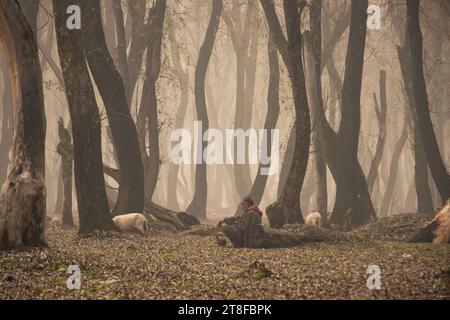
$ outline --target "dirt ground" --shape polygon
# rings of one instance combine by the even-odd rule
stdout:
[[[217,246],[213,236],[217,229],[213,227],[202,226],[181,234],[169,234],[154,232],[146,239],[133,234],[99,233],[87,238],[81,238],[72,230],[48,230],[49,249],[23,252],[0,252],[0,299],[450,299],[450,245],[412,244],[402,243],[405,237],[423,221],[422,217],[410,215],[401,215],[394,218],[385,219],[351,232],[335,232],[333,240],[325,243],[307,244],[299,247],[278,249],[239,249]],[[69,276],[66,269],[71,265],[78,265],[81,272],[81,289],[69,290],[66,283]],[[370,290],[367,286],[369,265],[376,265],[380,268],[381,289]],[[291,230],[302,229],[300,226],[287,226]]]

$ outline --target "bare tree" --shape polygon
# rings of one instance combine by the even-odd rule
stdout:
[[[276,227],[280,227],[284,224],[288,223],[303,222],[303,218],[300,207],[299,198],[304,179],[308,161],[310,140],[310,116],[307,98],[303,64],[301,56],[302,42],[302,36],[300,32],[300,21],[299,17],[302,9],[298,1],[283,0],[287,39],[284,35],[272,0],[261,0],[261,1],[270,31],[286,66],[291,80],[295,112],[295,146],[292,163],[287,180],[282,193],[276,202],[267,207],[266,212],[271,226]]]
[[[222,0],[213,0],[210,19],[203,43],[200,48],[195,73],[195,100],[198,120],[202,122],[202,127],[201,138],[203,134],[209,127],[209,122],[206,103],[205,90],[205,79],[215,40],[220,21],[221,12],[223,7]],[[198,218],[202,219],[206,219],[207,186],[206,165],[202,158],[201,163],[196,165],[195,182],[195,192],[192,201],[186,211],[192,214]],[[203,158],[203,151],[206,147],[206,143],[202,138],[201,145],[201,151],[198,156]]]
[[[106,230],[115,228],[110,215],[106,194],[103,173],[103,165],[101,149],[101,126],[99,112],[90,78],[82,43],[82,34],[85,30],[69,30],[66,26],[66,11],[68,6],[75,3],[71,0],[54,0],[53,4],[59,57],[62,68],[72,125],[75,181],[79,216],[79,233],[84,234],[97,230]],[[81,6],[81,2],[74,2]]]
[[[62,217],[63,225],[67,227],[73,227],[72,204],[72,183],[73,161],[73,146],[71,140],[71,136],[68,129],[64,128],[64,123],[62,118],[58,118],[58,131],[60,142],[58,143],[57,150],[58,153],[61,157],[61,169],[63,188],[63,206]]]
[[[136,127],[131,115],[127,100],[124,82],[115,66],[107,48],[102,24],[99,0],[81,2],[84,15],[84,21],[82,37],[83,47],[91,72],[104,103],[116,152],[120,173],[118,196],[116,203],[113,209],[113,214],[120,214],[132,212],[142,212],[144,205],[144,187],[143,166],[139,148]]]
[[[419,22],[419,0],[412,0],[407,2],[407,14],[408,46],[410,51],[411,65],[412,86],[414,94],[418,126],[420,130],[420,134],[430,170],[434,181],[441,197],[443,204],[450,196],[450,176],[447,171],[441,156],[431,120],[425,80],[423,70],[423,51],[422,35]]]
[[[1,191],[0,198],[0,248],[46,246],[44,229],[45,230],[46,201],[44,180],[45,176],[45,119],[41,69],[40,68],[38,51],[32,30],[21,11],[18,3],[14,0],[0,1],[0,43],[4,49],[9,67],[9,79],[12,89],[12,109],[14,113],[14,135],[12,159],[13,166]]]

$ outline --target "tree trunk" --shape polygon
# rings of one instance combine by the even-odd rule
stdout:
[[[79,216],[79,234],[86,234],[96,230],[110,230],[115,228],[111,218],[108,205],[103,174],[103,165],[101,147],[101,124],[97,105],[86,62],[81,39],[84,30],[70,30],[66,28],[66,8],[75,2],[67,0],[54,0],[53,3],[59,56],[62,68],[72,125],[74,156],[75,183]]]
[[[445,166],[439,150],[431,119],[424,75],[422,51],[423,50],[422,35],[419,22],[419,0],[407,1],[407,23],[409,46],[411,61],[411,66],[412,84],[414,95],[419,129],[421,134],[422,142],[433,179],[441,197],[443,204],[450,196],[450,177]]]
[[[127,56],[127,45],[125,32],[125,28],[121,0],[113,0],[113,7],[115,22],[115,27],[117,50],[117,55],[118,69],[122,79],[126,93],[127,102],[127,106],[130,106],[130,102],[132,98],[132,94],[130,91],[129,74]],[[100,21],[101,23],[101,16]]]
[[[120,172],[120,178],[118,194],[118,198],[113,210],[113,215],[135,212],[142,212],[144,204],[144,191],[143,168],[137,138],[136,126],[131,116],[127,100],[124,83],[112,60],[107,47],[103,31],[99,0],[82,2],[84,15],[84,27],[82,35],[84,50],[91,72],[104,103],[115,148]]]
[[[173,26],[171,26],[169,31],[170,51],[175,73],[180,86],[181,94],[179,105],[176,116],[175,123],[175,130],[183,127],[185,117],[189,101],[189,76],[188,72],[184,70],[181,64],[180,57],[178,50],[178,44],[176,40]],[[169,168],[167,189],[168,199],[168,206],[178,211],[180,207],[178,199],[177,188],[179,165],[170,162]]]
[[[263,141],[267,149],[267,156],[271,158],[272,142],[271,130],[275,129],[279,116],[280,109],[279,96],[279,90],[280,74],[278,56],[278,51],[274,42],[271,36],[269,36],[268,43],[268,47],[269,67],[270,71],[269,80],[267,100],[267,113],[264,128],[267,133],[267,143]],[[263,165],[259,165],[257,174],[250,192],[250,197],[254,200],[255,204],[259,204],[263,196],[268,176],[267,172],[263,174],[262,170],[269,170],[271,163]]]
[[[0,43],[3,47],[9,67],[9,79],[12,89],[12,109],[14,113],[14,135],[12,159],[13,167],[1,190],[0,199],[0,249],[8,248],[46,246],[45,234],[46,199],[45,182],[45,119],[41,69],[40,68],[38,50],[32,31],[15,0],[0,1]]]
[[[219,26],[220,18],[223,6],[222,0],[213,0],[211,16],[203,43],[199,51],[199,55],[195,72],[195,100],[198,120],[202,123],[201,137],[204,133],[209,127],[209,122],[206,103],[205,92],[205,79],[217,32]],[[196,165],[195,182],[195,191],[193,199],[191,203],[186,211],[200,219],[206,219],[207,185],[206,164],[203,160],[203,151],[206,146],[206,142],[202,138],[201,145],[201,151],[197,156],[200,163]]]
[[[370,166],[369,173],[367,178],[368,190],[371,195],[373,190],[378,173],[379,166],[381,162],[385,143],[386,139],[386,121],[387,109],[386,86],[386,73],[384,70],[380,70],[380,77],[379,81],[380,85],[380,106],[378,106],[376,95],[374,94],[375,109],[379,126],[379,133],[376,148],[375,154]]]
[[[318,123],[321,121],[318,109],[324,109],[324,105],[322,97],[321,70],[322,33],[321,28],[321,18],[322,0],[317,0],[312,3],[310,10],[310,15],[311,33],[305,33],[304,58],[306,62],[306,72],[310,81],[307,81],[308,98],[311,115],[311,144],[313,148],[312,152],[314,178],[316,186],[315,201],[315,208],[312,210],[321,213],[323,225],[327,225],[328,215],[327,177],[326,167],[326,163],[324,158],[322,137]]]
[[[390,212],[391,206],[391,202],[394,194],[395,184],[397,176],[398,166],[401,154],[404,147],[406,143],[408,136],[407,123],[408,119],[405,119],[405,123],[402,130],[400,137],[395,146],[392,156],[390,164],[389,175],[387,184],[386,188],[380,209],[379,215],[383,217],[387,216]]]
[[[63,208],[62,216],[63,226],[68,227],[73,227],[72,206],[72,177],[73,155],[73,146],[71,142],[71,137],[69,131],[64,126],[63,119],[59,117],[58,122],[58,129],[59,137],[60,141],[57,147],[57,151],[61,158],[61,164],[63,187],[64,191]]]
[[[151,21],[149,28],[150,32],[147,49],[146,76],[143,88],[143,95],[139,112],[138,126],[138,130],[140,141],[141,154],[143,158],[145,177],[145,198],[148,202],[152,198],[158,178],[160,166],[159,134],[158,109],[156,91],[156,83],[158,79],[161,67],[161,50],[163,35],[163,29],[166,6],[166,0],[158,0],[150,11]],[[148,146],[149,152],[147,156],[146,141],[148,141]]]
[[[415,174],[414,179],[417,198],[417,212],[426,213],[430,214],[434,212],[433,203],[430,188],[428,182],[428,165],[422,140],[420,133],[418,122],[419,121],[417,113],[414,92],[412,85],[410,53],[407,48],[408,44],[408,37],[407,30],[405,30],[405,46],[396,48],[398,55],[402,74],[403,82],[407,99],[409,104],[412,121],[414,156],[414,168]]]
[[[8,69],[6,60],[2,59],[0,61],[3,66],[2,70],[3,78],[3,91],[2,102],[3,108],[1,128],[2,128],[1,134],[0,151],[0,183],[3,184],[7,177],[8,166],[10,161],[9,157],[10,149],[12,144],[13,136],[13,124],[12,107],[13,101],[11,87],[8,73]]]
[[[341,120],[337,137],[340,146],[334,150],[339,160],[331,166],[336,183],[336,199],[332,214],[329,221],[336,224],[343,224],[346,211],[351,208],[353,213],[352,226],[358,226],[367,222],[370,217],[375,215],[373,206],[368,189],[366,179],[358,161],[358,147],[360,128],[360,100],[367,25],[367,13],[368,1],[351,0],[351,18],[344,79],[342,95]]]
[[[299,3],[287,0],[283,1],[285,19],[286,23],[287,39],[284,37],[272,0],[261,0],[262,5],[267,19],[270,31],[287,68],[291,80],[295,112],[295,146],[292,163],[288,177],[282,193],[276,202],[268,206],[266,211],[269,222],[272,227],[280,227],[287,223],[303,222],[303,218],[300,207],[299,199],[306,171],[309,153],[310,135],[310,117],[307,98],[303,65],[301,54],[302,42],[302,36],[300,32],[299,7]]]

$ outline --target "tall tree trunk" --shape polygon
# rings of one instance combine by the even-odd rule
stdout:
[[[398,171],[398,166],[401,154],[404,147],[406,143],[408,137],[408,133],[407,126],[408,119],[405,119],[405,123],[402,130],[400,137],[395,146],[394,151],[391,158],[389,174],[387,185],[382,202],[379,213],[379,215],[383,217],[387,216],[390,212],[392,199],[393,197],[395,187],[395,183]]]
[[[60,141],[57,147],[57,151],[61,158],[61,165],[62,177],[64,193],[62,217],[63,225],[66,227],[73,227],[72,204],[72,184],[73,150],[73,146],[71,141],[71,137],[69,131],[64,127],[64,123],[62,118],[58,118],[58,129],[59,137]]]
[[[180,86],[181,94],[179,105],[176,116],[175,123],[175,129],[182,128],[187,110],[189,99],[189,75],[187,71],[182,68],[177,42],[175,38],[175,34],[173,24],[169,31],[170,51],[175,73]],[[176,210],[180,209],[177,192],[177,186],[179,169],[179,165],[171,163],[169,167],[167,190],[168,198],[168,207]]]
[[[209,62],[211,57],[223,7],[222,0],[213,0],[212,9],[210,19],[204,40],[200,48],[195,73],[195,98],[197,117],[202,124],[201,139],[204,133],[209,127],[209,122],[206,103],[205,90],[205,80]],[[206,219],[207,187],[206,164],[203,160],[203,151],[206,146],[206,142],[202,139],[201,143],[201,149],[197,156],[200,163],[196,165],[195,182],[195,192],[192,201],[186,211],[200,219]]]
[[[418,122],[418,126],[420,130],[423,145],[431,173],[440,195],[443,203],[450,198],[450,176],[445,166],[439,150],[431,119],[423,69],[423,59],[422,52],[423,48],[422,37],[419,21],[419,0],[407,1],[407,23],[409,46],[411,61],[411,66],[412,84],[414,95]]]
[[[312,3],[310,10],[310,15],[311,33],[305,33],[304,57],[305,61],[308,61],[306,69],[310,81],[307,81],[308,98],[311,115],[311,144],[313,148],[312,152],[314,178],[316,186],[315,201],[315,206],[314,211],[318,211],[322,217],[323,224],[327,225],[328,215],[327,176],[326,167],[326,163],[324,158],[322,137],[318,123],[321,121],[318,109],[324,109],[324,105],[322,95],[321,72],[322,33],[321,28],[321,18],[322,0],[317,0]]]
[[[114,64],[107,48],[102,26],[100,6],[99,0],[92,1],[82,1],[84,16],[84,27],[82,35],[83,47],[94,80],[104,103],[115,148],[120,172],[120,178],[117,202],[113,209],[113,214],[121,214],[133,212],[142,212],[144,205],[144,190],[143,167],[138,144],[136,127],[129,110],[124,83]]]
[[[287,40],[284,36],[272,0],[261,0],[262,5],[267,19],[270,31],[286,66],[291,80],[295,112],[295,146],[292,164],[290,170],[287,180],[282,193],[276,202],[267,207],[266,212],[269,222],[272,227],[280,227],[284,224],[289,223],[303,222],[303,217],[301,211],[299,200],[308,162],[310,139],[310,116],[307,98],[303,64],[301,55],[302,43],[302,36],[300,32],[300,25],[299,14],[301,11],[298,2],[294,1],[284,0],[283,3],[286,26]]]
[[[133,94],[129,92],[130,87],[129,78],[129,74],[127,56],[127,45],[125,32],[125,28],[121,0],[113,0],[113,7],[115,22],[115,28],[117,48],[117,59],[119,72],[123,80],[124,87],[126,92],[127,101],[127,105],[130,106],[130,102]],[[101,16],[100,21],[101,23]]]
[[[249,56],[250,38],[255,9],[255,5],[253,0],[247,1],[247,9],[245,15],[244,22],[241,21],[239,6],[232,14],[232,19],[226,14],[222,15],[228,27],[236,57],[236,94],[235,113],[234,126],[236,130],[241,129],[245,131],[249,128],[248,119],[246,123],[246,114],[251,113],[247,108],[253,106],[246,103],[246,95],[249,91],[247,88],[249,78],[250,73],[247,74],[249,65]],[[247,195],[251,188],[252,183],[248,161],[244,164],[234,164],[234,172],[237,189],[241,197]],[[236,157],[239,151],[235,145],[233,153]],[[248,144],[246,140],[245,150]],[[247,159],[247,153],[245,157]]]
[[[267,113],[264,128],[267,133],[267,143],[263,141],[267,149],[267,156],[271,158],[272,142],[271,130],[275,129],[279,116],[280,109],[279,96],[279,90],[280,74],[278,56],[278,51],[274,42],[271,36],[269,36],[268,43],[269,70],[270,70],[267,100]],[[254,200],[256,204],[259,204],[263,196],[268,176],[267,172],[263,172],[262,170],[268,170],[271,164],[271,161],[269,164],[259,165],[257,174],[250,192],[250,197]]]
[[[1,136],[0,149],[0,184],[4,184],[3,183],[7,177],[8,166],[9,164],[9,154],[12,143],[13,137],[13,114],[12,110],[13,100],[10,82],[8,72],[8,66],[5,58],[0,61],[3,67],[2,69],[3,79],[3,91],[2,102],[3,108],[1,128],[2,128]]]
[[[344,80],[342,93],[341,120],[337,137],[340,146],[334,151],[339,160],[331,166],[336,183],[336,199],[330,221],[337,224],[343,224],[344,216],[348,209],[353,209],[352,225],[357,226],[367,222],[370,217],[375,215],[373,205],[368,191],[367,182],[358,160],[358,147],[360,128],[360,101],[362,77],[367,26],[367,10],[368,4],[367,0],[363,1],[351,0],[351,19]]]
[[[371,195],[373,190],[378,173],[378,169],[381,162],[385,144],[386,138],[386,121],[387,109],[386,86],[386,73],[384,70],[380,70],[379,76],[380,92],[380,105],[378,105],[377,99],[374,93],[375,110],[379,126],[379,133],[376,148],[375,154],[371,163],[367,179],[368,189]]]
[[[138,118],[138,134],[140,141],[141,155],[143,159],[145,176],[145,181],[144,192],[146,201],[151,201],[159,175],[160,165],[159,133],[158,112],[158,103],[156,93],[156,83],[158,79],[161,67],[161,50],[163,35],[164,18],[166,7],[166,0],[158,0],[150,10],[151,23],[149,27],[150,34],[148,39],[146,69],[146,77],[143,88],[144,93],[141,102]],[[148,155],[146,143],[148,140]]]
[[[69,30],[66,26],[66,10],[68,6],[74,4],[74,1],[64,0],[54,0],[53,3],[59,56],[63,73],[72,125],[74,156],[74,163],[75,183],[79,216],[79,234],[86,234],[96,230],[109,230],[114,228],[110,213],[106,195],[101,147],[101,126],[98,108],[83,50],[82,41],[82,34],[86,30]],[[82,5],[77,0],[75,4]]]
[[[58,215],[59,214],[64,211],[63,210],[64,193],[64,189],[62,175],[62,161],[61,159],[60,164],[58,170],[58,174],[57,191],[55,205],[53,212]]]
[[[415,174],[414,179],[417,198],[417,211],[423,213],[428,213],[430,214],[434,212],[433,204],[430,187],[428,183],[428,165],[422,140],[420,133],[418,121],[419,122],[415,100],[414,91],[412,84],[411,63],[410,54],[408,48],[408,35],[406,29],[405,36],[405,46],[397,48],[397,51],[399,59],[406,96],[409,104],[411,114],[412,122],[414,157],[415,162],[414,167]]]
[[[12,159],[13,167],[1,190],[0,199],[0,249],[28,246],[46,246],[45,234],[46,199],[45,182],[45,119],[41,69],[40,68],[38,50],[32,31],[15,0],[0,1],[0,43],[4,49],[9,68],[9,79],[12,89],[12,107],[14,114],[14,135]]]

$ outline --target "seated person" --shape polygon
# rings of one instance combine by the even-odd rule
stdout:
[[[242,211],[242,213],[234,217],[226,218],[217,224],[221,227],[223,233],[231,242],[234,246],[239,248],[243,247],[254,248],[261,247],[263,239],[263,229],[261,224],[262,214],[258,207],[254,205],[254,201],[250,197],[246,196],[242,200],[239,206]]]

